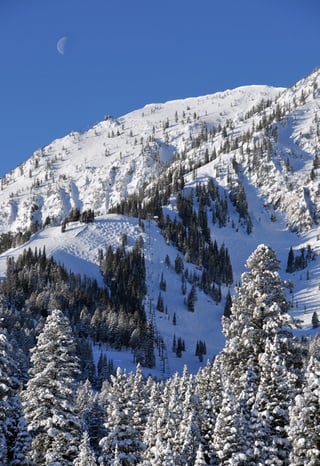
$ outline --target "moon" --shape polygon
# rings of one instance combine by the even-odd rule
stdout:
[[[57,51],[62,55],[64,55],[65,51],[66,44],[67,40],[67,36],[64,36],[60,38],[57,43]]]

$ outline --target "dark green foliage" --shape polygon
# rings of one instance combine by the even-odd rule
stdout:
[[[204,361],[203,360],[203,355],[206,355],[207,353],[206,345],[205,341],[197,340],[196,346],[195,355],[198,356],[200,362]]]
[[[240,218],[245,219],[249,216],[248,210],[248,206],[247,202],[246,195],[244,188],[240,183],[239,186],[238,186],[231,191],[229,195],[231,200],[239,214]]]
[[[177,274],[181,274],[184,268],[183,260],[179,254],[177,254],[175,260],[175,270]]]
[[[159,293],[157,302],[156,309],[161,312],[164,312],[164,304],[163,299],[161,295],[161,293]]]
[[[114,363],[113,365],[113,360],[108,360],[106,353],[102,352],[101,352],[98,360],[97,367],[97,373],[95,379],[95,381],[93,385],[95,389],[100,390],[104,381],[109,380],[110,380],[110,376],[115,374]]]
[[[212,243],[210,231],[208,224],[208,208],[212,211],[213,224],[217,222],[221,228],[226,225],[228,214],[228,203],[226,193],[220,195],[220,190],[211,178],[208,181],[207,185],[197,185],[196,189],[190,189],[185,193],[180,191],[177,196],[177,207],[181,221],[177,218],[163,217],[162,206],[167,202],[172,191],[178,189],[174,182],[177,176],[181,180],[182,174],[180,167],[180,172],[168,172],[159,181],[156,188],[150,193],[151,200],[147,202],[142,202],[142,196],[135,194],[129,197],[115,208],[110,211],[135,216],[142,218],[151,218],[156,217],[158,224],[166,240],[175,246],[184,254],[185,260],[204,267],[208,272],[203,282],[204,291],[211,294],[216,302],[220,302],[219,290],[216,289],[214,283],[230,285],[233,281],[232,267],[228,252],[223,245],[219,252],[216,242]],[[182,259],[179,254],[175,261],[175,269],[177,273],[182,273],[184,267]],[[245,195],[244,190],[239,200],[241,208],[245,205]],[[252,225],[247,215],[247,232],[251,232]],[[170,259],[166,256],[166,265],[170,266]],[[198,201],[197,211],[195,206]]]
[[[180,337],[178,337],[175,348],[175,352],[177,357],[182,357],[182,352],[185,351],[185,344],[184,340]]]
[[[162,291],[166,291],[166,280],[164,278],[163,273],[163,271],[161,275],[160,286],[160,290]]]
[[[113,345],[119,349],[123,346],[131,346],[134,350],[136,361],[149,367],[154,366],[153,342],[154,338],[152,325],[147,322],[143,303],[146,291],[146,287],[145,278],[146,274],[144,257],[142,249],[142,244],[138,238],[135,246],[130,250],[120,246],[114,253],[110,246],[107,250],[105,256],[101,258],[100,266],[102,274],[110,295],[110,305],[112,308],[112,312],[105,320],[98,313],[96,317],[98,322],[104,322],[108,325],[105,330],[105,337],[101,331],[98,338],[102,341],[108,341]]]
[[[80,221],[84,223],[90,223],[94,222],[94,211],[92,209],[88,209],[88,210],[83,211],[80,216]]]
[[[172,322],[173,325],[176,325],[177,323],[176,313],[174,311]]]
[[[62,221],[61,226],[61,232],[65,232],[68,223],[71,222],[75,222],[79,221],[85,223],[90,223],[94,222],[94,210],[90,209],[84,210],[86,211],[81,212],[79,208],[73,208],[69,213],[68,217],[67,217]]]
[[[286,272],[290,273],[294,272],[295,268],[294,267],[294,254],[292,246],[291,246],[288,254],[288,258],[287,263]]]
[[[193,285],[187,297],[187,307],[189,311],[194,312],[195,308],[195,303],[197,298],[196,293],[196,289],[194,285]]]
[[[11,248],[17,247],[18,246],[28,241],[30,238],[32,234],[31,230],[27,230],[24,232],[19,232],[15,233],[9,232],[0,234],[0,254]]]
[[[136,244],[132,250],[127,250],[120,246],[115,252],[109,247],[104,258],[100,265],[104,280],[110,292],[110,298],[113,303],[123,308],[126,313],[131,313],[138,312],[140,317],[144,319],[144,314],[143,301],[146,291],[145,274],[146,276],[144,257],[143,253],[140,247]]]
[[[17,310],[21,311],[28,299],[28,309],[35,316],[42,316],[46,317],[50,307],[60,302],[67,309],[72,322],[79,317],[79,313],[75,312],[78,307],[86,305],[91,308],[94,302],[107,299],[104,291],[98,288],[96,281],[92,280],[87,277],[82,278],[79,274],[68,273],[62,265],[56,263],[52,257],[47,258],[45,250],[41,251],[36,249],[33,251],[29,247],[16,260],[12,257],[8,258],[6,279],[1,284],[1,290],[6,301]],[[29,314],[25,313],[20,317],[24,323],[24,316],[29,318]]]
[[[318,315],[316,311],[315,310],[312,316],[312,327],[314,328],[318,328],[319,326],[319,322],[320,324],[319,320]]]
[[[182,220],[184,226],[189,226],[191,222],[194,211],[193,192],[191,191],[189,195],[184,197],[182,193],[177,194],[177,208],[180,216]]]
[[[1,282],[0,288],[6,308],[0,311],[0,315],[6,325],[12,332],[19,328],[17,336],[24,344],[30,347],[34,344],[35,330],[35,323],[48,315],[48,311],[56,307],[64,308],[78,338],[78,351],[83,355],[89,355],[83,358],[84,364],[82,368],[86,377],[94,381],[92,362],[85,338],[90,337],[95,341],[107,342],[117,347],[125,346],[134,348],[140,354],[139,360],[148,359],[148,364],[154,359],[152,355],[141,355],[146,351],[151,351],[150,339],[153,334],[146,320],[142,302],[145,294],[145,271],[143,255],[138,247],[134,247],[130,254],[119,250],[114,256],[111,250],[102,261],[105,266],[111,258],[114,269],[110,266],[108,278],[110,286],[109,294],[103,289],[98,287],[97,282],[86,277],[67,272],[63,266],[56,263],[52,257],[47,258],[45,251],[26,249],[22,255],[17,259],[9,257],[7,267],[7,278]],[[116,276],[117,284],[111,278]],[[115,262],[121,258],[125,259],[120,262]],[[27,330],[28,338],[24,335]]]
[[[214,284],[220,284],[224,283],[228,285],[232,284],[233,280],[233,276],[231,263],[227,249],[222,245],[219,251],[216,241],[212,242],[207,221],[207,207],[210,203],[210,196],[218,196],[215,186],[212,182],[209,189],[197,186],[196,192],[199,203],[198,215],[193,208],[193,196],[192,191],[188,196],[178,195],[177,201],[177,205],[182,222],[179,222],[175,217],[173,220],[168,217],[163,221],[163,233],[167,241],[169,241],[185,254],[185,260],[196,264],[203,267],[203,276],[201,282],[203,290],[207,293],[211,294],[218,303],[221,298],[217,297],[217,292]],[[175,269],[177,273],[181,273],[182,265],[180,259],[176,258]]]
[[[68,222],[75,222],[80,220],[80,209],[78,208],[73,208],[70,212],[67,219]]]
[[[224,312],[223,313],[224,317],[229,318],[231,315],[232,304],[232,300],[231,295],[229,289],[226,298],[226,300],[224,308]]]
[[[168,255],[166,255],[165,260],[165,265],[168,267],[170,267],[171,263],[170,259]]]
[[[288,255],[287,265],[286,272],[291,273],[292,273],[298,270],[302,270],[306,268],[312,259],[313,261],[315,257],[315,255],[310,246],[309,244],[306,248],[300,248],[299,253],[299,255],[295,255],[292,247],[291,246]]]

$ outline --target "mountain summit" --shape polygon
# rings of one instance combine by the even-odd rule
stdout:
[[[85,133],[74,132],[38,150],[25,162],[1,179],[0,231],[22,231],[36,222],[41,225],[49,218],[55,224],[61,222],[74,207],[83,210],[91,208],[99,215],[107,213],[110,208],[129,195],[144,190],[168,168],[182,167],[185,178],[209,175],[215,177],[220,184],[225,185],[228,178],[238,178],[240,170],[250,183],[258,188],[268,204],[283,212],[290,226],[301,231],[309,228],[318,221],[318,185],[317,181],[319,136],[318,110],[319,106],[319,69],[288,89],[263,86],[248,86],[196,98],[172,101],[162,104],[151,104],[117,119],[108,116]],[[236,162],[238,173],[233,170]]]
[[[1,179],[1,200],[0,231],[19,230],[29,228],[32,222],[44,223],[47,217],[58,223],[74,208],[84,209],[93,208],[97,215],[104,214],[120,200],[151,183],[167,168],[181,163],[192,170],[194,166],[204,162],[203,157],[204,153],[215,149],[218,154],[224,142],[225,131],[228,131],[228,140],[238,137],[250,128],[251,120],[246,122],[246,116],[261,102],[271,102],[284,90],[263,86],[250,86],[207,96],[174,101],[163,104],[152,104],[117,119],[108,116],[88,131],[83,133],[74,132],[61,139],[56,140],[36,152],[24,163]],[[200,139],[204,129],[208,132],[214,131],[215,135],[205,141]],[[233,126],[233,137],[228,130],[228,124]]]
[[[149,105],[114,120],[110,115],[85,133],[74,132],[38,150],[26,161],[1,179],[0,216],[0,276],[5,277],[8,258],[19,256],[28,247],[44,250],[72,272],[90,276],[103,288],[107,282],[110,291],[119,279],[101,273],[101,265],[113,268],[103,256],[111,245],[113,249],[143,244],[143,254],[145,261],[146,294],[143,304],[149,318],[168,349],[175,337],[175,325],[178,320],[180,336],[187,341],[189,362],[194,359],[193,349],[207,341],[208,354],[215,355],[222,345],[220,320],[223,312],[228,313],[228,302],[233,285],[239,281],[247,258],[259,244],[267,242],[277,252],[283,272],[297,285],[291,295],[293,314],[310,330],[312,315],[319,307],[316,257],[319,253],[320,153],[319,146],[320,70],[315,71],[288,89],[257,85],[241,87],[210,95]],[[106,257],[112,262],[110,249]]]

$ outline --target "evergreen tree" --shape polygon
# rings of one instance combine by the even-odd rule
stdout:
[[[235,410],[239,415],[239,424],[240,429],[239,436],[239,441],[237,454],[238,458],[242,458],[242,464],[246,466],[256,466],[262,458],[261,453],[261,448],[264,444],[263,440],[263,425],[254,407],[255,399],[259,382],[259,376],[257,368],[249,367],[243,376],[240,384],[244,387],[239,397],[236,401],[236,406]]]
[[[172,323],[175,327],[177,325],[177,321],[176,314],[174,311],[172,322]],[[175,351],[174,349],[173,351]]]
[[[273,341],[267,339],[264,353],[260,355],[260,364],[261,368],[260,381],[255,400],[254,408],[260,420],[259,431],[256,435],[260,444],[258,448],[260,458],[276,466],[289,465],[289,459],[290,444],[288,438],[286,429],[289,421],[289,407],[295,392],[295,378],[287,369],[285,359],[280,347],[280,336],[276,334]]]
[[[90,447],[89,436],[87,432],[84,432],[81,443],[80,444],[79,453],[73,463],[74,466],[97,466],[97,462],[96,462],[94,454]]]
[[[102,453],[99,459],[100,464],[105,466],[109,465],[111,461],[115,459],[116,448],[118,450],[117,454],[122,462],[122,466],[129,466],[137,464],[141,458],[141,453],[144,448],[140,433],[135,422],[135,401],[131,397],[131,393],[132,387],[128,384],[126,373],[119,368],[115,376],[111,376],[111,384],[109,388],[108,401],[106,409],[106,419],[105,426],[107,430],[107,434],[100,442]]]
[[[11,400],[12,412],[12,417],[7,419],[8,439],[9,452],[8,457],[8,466],[31,466],[32,462],[28,457],[30,451],[31,441],[31,437],[27,429],[27,425],[23,413],[20,397],[16,396]]]
[[[226,298],[226,300],[224,308],[224,312],[223,313],[224,317],[229,318],[231,314],[232,302],[232,298],[230,292],[230,290],[229,289]]]
[[[77,401],[78,413],[84,417],[85,417],[87,411],[89,406],[91,405],[94,399],[93,391],[92,388],[91,384],[89,380],[84,381],[86,382],[80,382],[77,388],[76,397],[77,395]]]
[[[108,363],[106,354],[103,352],[101,352],[99,358],[97,365],[97,371],[96,382],[95,384],[97,389],[101,389],[102,384],[104,380],[107,380],[109,376],[108,369]]]
[[[7,336],[4,332],[0,331],[0,460],[1,464],[16,465],[18,460],[24,465],[30,464],[25,456],[30,445],[28,433],[26,431],[19,398],[16,393],[18,385],[17,379],[15,376],[16,368],[12,352],[13,348],[9,341]]]
[[[255,465],[258,457],[263,464],[282,465],[288,464],[289,445],[285,429],[288,418],[288,407],[298,382],[299,350],[288,328],[294,324],[286,312],[289,308],[285,293],[286,283],[282,281],[278,273],[279,263],[272,249],[261,244],[248,259],[246,265],[251,270],[242,274],[241,285],[237,290],[238,295],[233,299],[230,318],[224,318],[224,331],[227,338],[225,347],[217,358],[221,362],[223,384],[226,386],[223,403],[216,422],[214,444],[222,464]]]
[[[157,464],[151,461],[155,460],[155,442],[161,426],[159,421],[163,422],[161,415],[164,409],[163,402],[161,398],[162,391],[159,385],[153,381],[150,391],[150,396],[148,400],[147,411],[148,415],[147,416],[145,428],[143,435],[143,441],[145,448],[141,455],[143,459],[142,464],[144,465]]]
[[[312,321],[312,326],[314,329],[319,327],[319,320],[318,315],[316,311],[314,311],[314,314],[313,312],[311,323]]]
[[[221,374],[220,359],[216,357],[213,364],[208,361],[206,366],[198,371],[196,378],[195,392],[198,398],[198,404],[200,424],[200,429],[203,453],[208,464],[214,464],[215,460],[215,449],[213,444],[214,440],[214,432],[217,416],[221,409],[223,392]]]
[[[179,254],[177,254],[175,260],[175,270],[177,274],[181,274],[183,272],[184,268],[183,260]]]
[[[226,346],[221,354],[225,372],[229,374],[230,381],[240,392],[243,387],[239,386],[239,381],[248,366],[255,367],[259,366],[258,358],[264,351],[267,338],[271,339],[285,327],[289,327],[295,325],[287,313],[290,306],[286,298],[285,289],[289,286],[279,277],[279,263],[273,250],[265,245],[260,245],[247,260],[246,265],[249,270],[241,275],[241,285],[237,290],[238,296],[233,297],[230,318],[223,319],[224,332],[227,338]]]
[[[295,259],[293,249],[291,245],[288,255],[287,266],[286,270],[289,274],[290,273],[294,272],[295,268],[294,263]]]
[[[96,396],[92,403],[88,407],[87,411],[85,415],[85,425],[89,434],[90,444],[93,449],[98,455],[101,453],[100,444],[101,439],[107,435],[107,430],[104,424],[105,422],[105,409],[97,395]],[[103,389],[102,389],[99,395],[103,393]]]
[[[207,464],[204,457],[203,450],[201,443],[200,443],[197,450],[196,458],[194,464],[194,466],[206,466]]]
[[[160,290],[162,291],[166,291],[166,280],[164,278],[163,273],[163,271],[161,275],[160,286]]]
[[[164,303],[163,298],[161,294],[162,293],[159,293],[157,302],[156,309],[161,312],[164,312]]]
[[[189,311],[194,312],[195,308],[195,304],[197,297],[196,293],[196,289],[194,285],[193,285],[187,297],[187,307]]]
[[[32,438],[31,459],[37,464],[47,465],[52,464],[71,465],[77,453],[77,449],[80,442],[80,422],[76,407],[75,379],[79,373],[79,363],[76,354],[76,348],[71,327],[68,320],[60,310],[54,310],[48,317],[46,323],[38,337],[37,343],[31,354],[31,367],[29,371],[30,377],[23,395],[23,403],[25,415]]]
[[[94,395],[90,382],[88,381],[79,385],[77,391],[77,402],[79,414],[82,416],[82,423],[83,427],[88,433],[91,446],[96,453],[100,453],[99,444],[100,440],[107,434],[106,430],[104,426],[105,414],[105,409],[101,400],[107,396],[107,389],[104,385],[99,394]]]
[[[290,456],[290,466],[315,466],[320,464],[320,439],[319,435],[320,417],[320,395],[319,391],[320,383],[320,355],[319,336],[314,341],[315,350],[313,350],[306,368],[304,384],[301,393],[296,396],[294,403],[289,409],[290,419],[288,430],[288,435],[291,442],[292,448]]]
[[[241,433],[241,429],[240,418],[236,401],[231,387],[228,383],[225,389],[220,413],[218,414],[214,430],[214,446],[218,460],[219,458],[219,464],[225,466],[233,464],[237,464],[242,466],[246,466],[246,456],[241,453],[243,439]]]
[[[200,432],[200,426],[199,411],[197,410],[198,400],[194,394],[193,385],[190,380],[187,384],[187,389],[182,400],[181,406],[182,408],[181,417],[181,421],[179,425],[178,438],[178,443],[176,446],[175,450],[179,452],[179,461],[176,460],[176,464],[181,464],[181,466],[189,465],[192,466],[194,463],[198,446],[201,439]]]

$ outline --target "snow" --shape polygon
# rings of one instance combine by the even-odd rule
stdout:
[[[30,209],[34,203],[39,207],[37,219],[43,223],[48,215],[59,222],[68,215],[71,208],[78,207],[82,210],[93,208],[98,215],[103,215],[125,195],[132,193],[157,177],[161,170],[171,162],[175,152],[185,150],[190,132],[193,136],[199,133],[201,121],[206,121],[209,127],[223,125],[229,119],[240,123],[239,132],[249,127],[249,123],[243,122],[245,113],[262,99],[274,98],[284,89],[265,86],[248,86],[211,95],[150,105],[130,113],[114,121],[110,118],[99,123],[85,133],[74,132],[38,150],[25,162],[2,178],[2,189],[0,203],[0,232],[22,230],[30,223]],[[170,126],[163,130],[167,120]],[[176,123],[176,113],[179,119]]]
[[[151,374],[159,376],[168,375],[177,371],[182,372],[185,363],[194,373],[199,367],[199,359],[194,355],[197,339],[205,340],[207,344],[207,357],[211,358],[220,351],[224,343],[224,339],[221,332],[221,306],[217,306],[209,297],[199,291],[196,306],[196,312],[192,313],[187,310],[180,292],[181,284],[181,277],[176,274],[173,266],[167,268],[164,262],[167,253],[173,265],[177,252],[174,247],[167,245],[154,221],[146,221],[145,232],[139,227],[137,219],[115,215],[108,215],[97,218],[94,223],[85,225],[78,222],[68,224],[66,231],[62,233],[60,227],[48,227],[34,235],[30,241],[22,246],[8,251],[0,256],[0,279],[5,276],[7,257],[11,256],[17,257],[28,247],[41,250],[45,247],[46,254],[64,265],[68,271],[85,274],[90,277],[96,279],[99,285],[104,286],[98,263],[98,249],[105,250],[109,244],[114,248],[121,245],[122,234],[126,232],[129,247],[133,245],[141,234],[144,239],[147,271],[148,293],[145,306],[148,319],[152,320],[166,344],[168,361],[163,372],[163,364],[159,360],[156,371],[148,370]],[[132,371],[134,366],[132,354],[113,350],[108,347],[107,358],[113,360],[115,365],[124,366]],[[167,291],[162,293],[164,298],[164,303],[168,308],[168,314],[155,311],[156,304],[159,292],[159,284],[162,271],[167,282]],[[181,336],[186,342],[186,352],[181,359],[176,357],[171,351],[174,333],[177,338]],[[172,320],[174,311],[177,317],[177,326],[172,325]],[[98,353],[104,349],[99,346],[95,349]],[[193,266],[189,263],[190,271]]]
[[[223,301],[218,305],[198,289],[195,313],[187,311],[181,292],[181,279],[176,273],[172,265],[168,268],[164,261],[167,254],[173,264],[178,251],[166,242],[154,221],[145,221],[144,232],[135,218],[107,214],[108,209],[123,198],[157,179],[161,170],[172,163],[176,152],[185,151],[190,164],[197,161],[205,149],[218,149],[222,141],[221,134],[200,149],[190,147],[189,135],[199,135],[203,121],[210,128],[225,125],[228,120],[233,122],[232,137],[244,134],[261,118],[257,112],[249,119],[245,115],[262,100],[272,100],[284,106],[300,98],[301,89],[312,89],[312,83],[316,81],[320,87],[320,72],[316,73],[289,89],[260,86],[247,86],[211,95],[148,105],[116,120],[109,118],[99,123],[85,133],[74,132],[37,151],[25,163],[13,170],[1,180],[0,216],[0,232],[23,230],[30,222],[32,204],[38,206],[33,215],[41,224],[49,215],[53,224],[38,232],[25,244],[0,255],[0,278],[5,277],[7,257],[20,255],[25,247],[43,249],[72,272],[85,274],[95,279],[103,286],[98,264],[98,251],[110,245],[115,248],[121,244],[123,233],[128,236],[128,245],[132,246],[141,234],[144,239],[148,291],[145,304],[148,318],[152,320],[166,347],[165,366],[158,356],[156,368],[150,372],[159,377],[168,376],[177,371],[181,373],[185,364],[193,373],[210,358],[214,357],[225,344],[221,330],[221,320],[227,288],[222,287]],[[245,166],[239,177],[244,187],[254,230],[249,236],[239,222],[236,210],[229,210],[235,227],[231,228],[231,221],[224,229],[211,224],[211,234],[220,247],[223,242],[228,249],[232,264],[235,284],[239,282],[246,260],[259,244],[264,243],[272,247],[281,261],[281,277],[294,282],[291,314],[303,324],[299,334],[314,334],[311,323],[312,313],[320,309],[320,267],[319,263],[320,231],[315,223],[309,223],[309,210],[313,206],[319,211],[318,182],[309,180],[315,148],[317,143],[315,116],[320,107],[320,100],[309,95],[304,104],[292,109],[287,117],[277,123],[278,139],[274,144],[272,167],[263,179],[249,173]],[[227,186],[227,171],[233,157],[239,160],[239,153],[235,149],[198,168],[195,180],[192,169],[185,177],[186,188],[191,188],[211,177],[215,178],[221,187]],[[315,251],[315,258],[305,270],[286,275],[285,270],[290,245],[296,250],[308,245]],[[77,222],[68,224],[65,233],[61,232],[60,222],[73,207],[95,209],[95,222],[87,225]],[[106,349],[108,358],[123,367],[134,370],[132,353],[114,351],[110,348],[96,348],[97,352]],[[155,308],[160,290],[159,285],[162,272],[167,284],[167,290],[161,293],[169,314],[157,312]],[[185,339],[186,351],[179,359],[171,350],[174,335]],[[194,354],[197,340],[206,341],[207,353],[202,364]],[[169,205],[164,207],[165,215],[175,216],[175,200],[173,196]],[[285,171],[284,162],[289,158],[292,171]],[[274,199],[279,199],[279,207],[275,211],[271,204]],[[299,234],[291,232],[289,226],[296,226]],[[184,264],[191,271],[195,270],[193,264]],[[174,312],[177,318],[176,327],[172,322]],[[266,108],[264,112],[267,116],[272,109]],[[255,136],[257,142],[261,136],[258,132]],[[269,221],[272,214],[277,221]],[[305,218],[309,228],[303,227]]]
[[[64,264],[67,270],[77,273],[82,273],[96,279],[99,285],[104,286],[98,263],[98,249],[105,249],[110,244],[114,249],[121,244],[122,233],[128,236],[128,245],[132,246],[140,235],[144,237],[144,242],[148,290],[145,306],[148,319],[153,321],[166,346],[166,354],[165,367],[158,356],[156,368],[145,372],[157,377],[165,377],[177,372],[182,373],[185,364],[190,372],[195,374],[199,367],[205,365],[207,358],[212,359],[224,346],[224,339],[221,329],[221,319],[224,303],[216,305],[211,298],[198,289],[195,312],[189,312],[184,304],[181,292],[181,278],[176,273],[173,266],[177,251],[173,246],[167,244],[154,220],[146,221],[144,231],[139,227],[137,219],[113,214],[99,217],[93,223],[85,225],[78,222],[68,224],[66,231],[62,233],[60,227],[48,227],[34,235],[30,241],[24,245],[6,252],[0,256],[0,278],[5,277],[7,257],[11,256],[18,257],[24,249],[29,247],[42,250],[45,246],[47,255]],[[319,309],[320,303],[318,288],[320,277],[319,257],[309,265],[309,281],[306,277],[306,270],[289,275],[284,273],[289,245],[292,244],[296,249],[309,243],[318,255],[319,249],[319,242],[314,231],[300,237],[286,229],[285,223],[279,219],[276,223],[271,223],[258,200],[253,187],[248,186],[247,194],[253,193],[248,199],[249,205],[253,206],[255,213],[260,212],[260,218],[255,220],[253,234],[249,235],[240,227],[237,233],[231,228],[213,228],[213,235],[219,244],[225,243],[229,250],[234,272],[235,282],[239,281],[246,260],[257,245],[266,242],[275,250],[282,263],[282,275],[296,283],[293,300],[296,304],[292,311],[293,316],[302,320],[304,333],[311,333],[311,319],[313,311]],[[132,353],[124,351],[116,351],[109,347],[96,346],[95,350],[97,359],[101,351],[105,351],[108,359],[112,359],[115,366],[125,367],[129,371],[133,371],[135,366]],[[160,290],[159,285],[162,272],[167,284],[167,290],[162,293],[164,304],[168,309],[168,314],[158,312],[155,308]],[[171,349],[174,335],[184,339],[187,351],[178,359]],[[195,354],[197,340],[206,341],[207,354],[201,364]],[[171,264],[169,268],[164,264],[166,255],[170,258]],[[177,325],[172,324],[173,313],[176,313]],[[191,264],[184,264],[191,272],[195,267]],[[223,287],[223,296],[226,296],[227,289]]]

